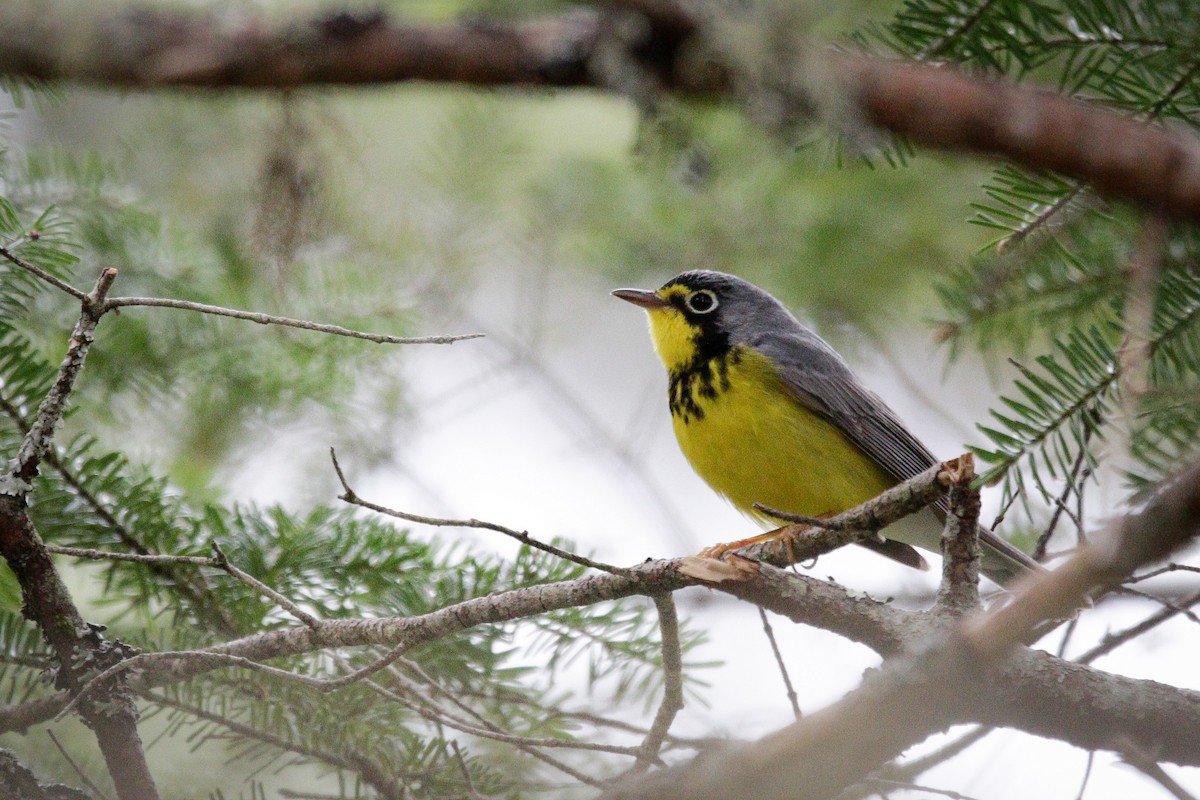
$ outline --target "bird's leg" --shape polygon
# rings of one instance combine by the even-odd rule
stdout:
[[[797,535],[812,526],[805,524],[789,524],[756,536],[728,543],[713,545],[702,550],[697,555],[702,558],[710,558],[719,559],[726,554],[751,545],[775,541],[783,541],[787,547],[789,557],[793,557],[792,548],[792,543]]]

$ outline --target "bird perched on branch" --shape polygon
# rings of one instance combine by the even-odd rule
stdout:
[[[767,519],[755,504],[810,517],[829,516],[854,507],[939,463],[926,447],[907,430],[895,413],[859,381],[842,358],[819,336],[799,322],[775,297],[736,276],[710,271],[689,271],[676,276],[656,291],[618,289],[613,294],[648,311],[652,341],[669,374],[668,402],[678,443],[698,475],[740,510],[766,523]],[[860,542],[866,547],[911,567],[928,568],[923,558],[911,545],[939,553],[944,508],[936,507],[885,528],[884,538]],[[982,526],[979,530],[983,573],[1002,585],[1039,564]],[[729,545],[735,547],[772,538],[769,534]]]

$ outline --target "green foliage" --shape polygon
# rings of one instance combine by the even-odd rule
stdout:
[[[981,429],[992,444],[977,451],[991,464],[983,479],[1005,479],[1006,499],[1028,499],[1027,488],[1050,504],[1081,490],[1080,482],[1101,467],[1099,454],[1114,426],[1128,439],[1133,464],[1126,468],[1135,490],[1146,490],[1178,468],[1181,460],[1194,452],[1198,429],[1193,391],[1200,360],[1195,349],[1195,301],[1200,291],[1195,234],[1182,228],[1171,231],[1162,264],[1164,275],[1157,294],[1146,393],[1122,399],[1123,365],[1117,354],[1126,335],[1130,261],[1147,257],[1134,251],[1144,220],[1129,209],[1107,205],[1088,188],[1058,176],[1001,165],[985,185],[972,222],[998,235],[972,264],[960,268],[938,288],[947,314],[940,331],[958,349],[969,339],[988,348],[1015,347],[1021,354],[1014,386]],[[1200,20],[1190,2],[1130,3],[1119,0],[1062,0],[1030,3],[1013,0],[907,0],[888,24],[863,26],[850,37],[859,45],[954,64],[967,70],[1018,81],[1033,81],[1150,121],[1168,121],[1195,131],[1200,125],[1200,85],[1194,80]]]
[[[1050,499],[1050,480],[1064,480],[1073,485],[1079,479],[1081,465],[1094,469],[1095,461],[1089,446],[1111,411],[1113,390],[1115,386],[1115,353],[1105,332],[1095,327],[1086,332],[1072,331],[1066,339],[1057,342],[1054,353],[1036,357],[1037,370],[1014,362],[1021,376],[1014,382],[1019,397],[1001,397],[1005,411],[991,411],[997,426],[980,425],[980,430],[995,444],[995,449],[974,448],[975,452],[992,465],[979,479],[982,484],[1006,477],[1006,498],[1023,494],[1025,475],[1029,475],[1045,498]],[[1021,463],[1028,464],[1028,472],[1011,469]],[[1077,464],[1081,452],[1086,464]]]
[[[1000,398],[1005,410],[991,412],[996,425],[980,425],[980,430],[991,440],[993,447],[974,450],[993,466],[979,479],[982,483],[1005,478],[1006,498],[1024,494],[1026,477],[1032,480],[1044,499],[1051,502],[1053,482],[1065,482],[1073,492],[1081,476],[1094,472],[1099,461],[1094,449],[1103,444],[1105,430],[1117,424],[1129,438],[1135,465],[1130,474],[1136,488],[1145,489],[1173,474],[1197,449],[1197,366],[1200,362],[1200,279],[1180,269],[1163,274],[1147,345],[1148,357],[1143,369],[1148,383],[1144,396],[1121,398],[1124,365],[1118,351],[1128,333],[1122,328],[1119,300],[1110,300],[1114,310],[1110,321],[1084,329],[1074,328],[1055,342],[1053,353],[1037,356],[1034,368],[1014,362],[1020,374],[1014,385],[1017,394]]]
[[[0,160],[0,244],[14,255],[86,290],[102,266],[119,265],[118,293],[184,298],[403,334],[418,318],[417,308],[393,299],[422,282],[435,286],[436,305],[461,303],[482,269],[511,261],[547,271],[575,263],[662,279],[684,268],[713,267],[772,282],[827,329],[848,321],[884,332],[904,313],[900,299],[960,265],[939,288],[951,344],[1019,349],[1015,381],[985,427],[986,480],[1004,479],[1008,501],[1076,495],[1101,462],[1100,447],[1128,431],[1133,488],[1149,492],[1197,448],[1200,289],[1194,232],[1170,230],[1151,322],[1145,393],[1126,397],[1121,352],[1131,305],[1124,296],[1142,217],[1060,177],[1001,166],[985,179],[972,227],[946,225],[975,195],[973,172],[917,156],[901,141],[881,152],[895,172],[785,141],[728,109],[663,106],[640,121],[628,107],[594,101],[566,129],[538,123],[569,98],[448,95],[417,89],[345,101],[189,97],[80,100],[86,110],[65,111],[46,142]],[[431,541],[381,520],[311,501],[298,508],[227,502],[219,473],[298,417],[319,415],[323,433],[344,442],[356,422],[353,394],[368,375],[370,401],[404,396],[392,359],[376,346],[163,310],[129,309],[104,321],[65,430],[36,484],[32,514],[47,542],[108,550],[208,555],[214,542],[237,565],[322,619],[419,615],[489,594],[579,577],[581,569],[526,547],[509,557]],[[372,677],[329,694],[261,672],[228,668],[157,690],[144,702],[166,737],[221,756],[259,778],[297,763],[331,774],[342,797],[367,796],[394,780],[421,797],[465,797],[464,766],[482,796],[517,796],[554,786],[562,773],[540,765],[510,769],[513,747],[486,739],[489,733],[570,739],[596,733],[569,712],[564,676],[611,703],[653,705],[663,689],[657,617],[646,600],[629,600],[468,629],[423,645]],[[1145,119],[1196,128],[1198,19],[1189,3],[1124,3],[1113,0],[907,0],[890,24],[861,27],[852,40],[990,75],[1038,82]],[[148,651],[189,649],[298,624],[284,610],[218,568],[103,561],[74,569],[115,635]],[[0,261],[0,452],[11,455],[49,386],[79,304],[19,268]],[[48,694],[46,653],[35,630],[19,615],[20,592],[7,572],[0,574],[0,697],[11,702]],[[330,679],[373,664],[383,653],[364,647],[293,657],[272,664],[308,678]],[[360,421],[354,443],[379,448],[389,439]],[[357,132],[389,130],[408,127],[409,138],[354,141]],[[45,88],[4,83],[17,101],[47,97]],[[446,19],[447,4],[427,3],[404,12]],[[567,753],[560,760],[594,768],[601,755]],[[695,697],[697,662],[687,661],[685,690]],[[985,234],[994,237],[974,263],[961,265]],[[777,3],[800,26],[812,10]],[[692,656],[701,635],[685,629],[684,656]]]
[[[427,541],[378,518],[310,502],[300,509],[228,503],[213,488],[213,474],[252,429],[272,430],[275,421],[324,405],[331,416],[351,396],[356,380],[386,357],[379,346],[168,311],[129,309],[104,320],[73,399],[73,412],[35,483],[30,514],[45,541],[58,545],[122,552],[210,555],[216,543],[235,564],[321,619],[416,616],[498,592],[577,578],[582,568],[525,546],[510,557]],[[343,797],[365,796],[394,780],[427,797],[464,797],[464,764],[478,790],[490,796],[513,796],[561,779],[561,772],[541,768],[503,769],[515,750],[480,738],[482,732],[569,740],[595,734],[564,712],[563,675],[590,679],[590,692],[628,704],[655,703],[661,690],[657,618],[647,601],[633,599],[514,623],[479,626],[428,643],[372,678],[392,699],[361,683],[330,694],[254,671],[223,669],[145,698],[147,716],[164,726],[163,735],[227,759],[237,775],[304,763],[335,776]],[[183,298],[403,333],[415,315],[387,300],[396,281],[379,252],[364,257],[320,240],[322,225],[263,235],[287,239],[279,252],[267,255],[228,214],[208,229],[144,207],[125,163],[49,148],[6,156],[0,202],[0,245],[14,256],[86,291],[102,265],[120,267],[115,293]],[[220,569],[191,565],[62,559],[59,566],[88,589],[78,594],[88,618],[103,618],[109,634],[149,652],[196,648],[298,624],[286,611]],[[79,304],[20,267],[0,261],[0,453],[14,454],[54,376]],[[11,573],[0,570],[0,696],[13,703],[49,694],[48,660],[36,629],[19,615],[20,597]],[[374,663],[383,653],[363,648],[278,660],[272,666],[327,680]],[[475,184],[479,193],[466,201],[479,209],[504,198],[497,186],[476,178],[507,145],[499,135],[493,154],[446,161],[444,180]],[[134,460],[139,434],[171,445],[148,465]],[[215,797],[230,789],[226,773],[213,771]],[[685,630],[683,647],[691,651],[700,635]],[[308,215],[302,196],[285,213]],[[603,772],[595,753],[589,753],[588,770]],[[453,129],[470,126],[469,107]],[[294,120],[280,129],[303,135]],[[325,206],[306,220],[337,212]],[[473,139],[457,143],[470,153]]]
[[[572,737],[549,689],[578,658],[587,661],[593,681],[603,678],[615,699],[651,701],[660,686],[656,619],[645,600],[631,600],[562,612],[519,623],[479,626],[426,644],[408,655],[412,665],[393,681],[385,671],[377,680],[386,688],[411,699],[406,703],[386,703],[366,685],[356,684],[330,695],[256,672],[222,671],[166,688],[151,706],[171,711],[169,734],[187,735],[197,744],[216,739],[231,742],[229,757],[253,763],[258,770],[291,759],[352,772],[369,763],[392,779],[425,786],[429,796],[460,796],[462,779],[441,705],[414,694],[413,684],[436,676],[437,692],[460,703],[475,727],[493,725],[511,735]],[[36,522],[43,535],[58,544],[140,552],[205,553],[212,542],[219,543],[232,562],[314,614],[327,619],[424,614],[488,593],[580,577],[579,567],[524,546],[512,561],[429,544],[374,518],[322,507],[298,515],[274,508],[195,506],[115,453],[101,453],[94,440],[79,439],[56,459],[55,468],[38,480]],[[293,626],[297,623],[251,588],[216,569],[112,561],[99,563],[103,603],[117,611],[113,634],[150,652],[197,648],[236,635]],[[36,630],[12,610],[0,613],[0,635],[7,658],[0,656],[0,684],[11,697],[26,697],[47,691],[40,678],[45,666]],[[310,677],[332,678],[371,664],[381,652],[359,651],[292,658],[276,665]],[[476,763],[479,778],[502,794],[514,791],[513,779]],[[683,645],[690,650],[700,638],[688,631]],[[533,628],[534,642],[522,632]]]

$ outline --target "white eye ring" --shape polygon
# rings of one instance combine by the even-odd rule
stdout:
[[[715,293],[707,289],[703,289],[694,292],[686,298],[685,304],[690,311],[699,314],[705,314],[710,313],[716,309],[719,304]]]

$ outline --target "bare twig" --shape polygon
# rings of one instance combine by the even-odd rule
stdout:
[[[1061,517],[1065,513],[1073,519],[1082,538],[1082,521],[1068,509],[1066,502],[1072,492],[1082,497],[1088,475],[1086,470],[1082,471],[1088,447],[1094,428],[1090,425],[1085,425],[1080,449],[1069,473],[1066,477],[1066,484],[1061,495],[1057,499],[1055,510],[1049,523],[1037,540],[1032,557],[1040,563],[1046,556],[1047,548]]]
[[[239,581],[276,603],[310,628],[315,630],[322,623],[317,618],[300,608],[288,598],[237,567],[230,562],[218,543],[214,540],[211,545],[216,555],[212,560],[214,566],[220,568]]]
[[[1195,796],[1189,792],[1163,770],[1161,766],[1155,759],[1143,752],[1135,746],[1122,748],[1122,759],[1156,782],[1170,794],[1178,800],[1198,800]]]
[[[1083,776],[1081,781],[1079,790],[1075,800],[1084,800],[1084,795],[1090,781],[1095,762],[1095,750],[1089,750]]]
[[[465,758],[461,750],[457,740],[451,740],[450,744],[455,756],[468,791],[468,796],[473,800],[485,800],[476,788]]]
[[[104,800],[108,800],[108,795],[99,788],[81,768],[61,743],[53,731],[48,730],[47,734],[56,748],[72,769],[79,777],[91,793],[97,798]]]
[[[13,244],[9,242],[8,246],[0,247],[0,257],[29,272],[41,280],[82,301],[86,301],[89,297],[87,293],[61,280],[55,276],[18,256],[9,249]]]
[[[1200,573],[1200,567],[1192,566],[1175,563],[1171,563],[1160,568],[1141,574],[1130,579],[1127,583],[1136,583],[1171,572],[1182,571],[1196,573]]]
[[[943,745],[933,752],[911,761],[899,764],[893,763],[886,766],[875,775],[878,777],[902,781],[915,779],[931,769],[957,756],[995,731],[993,726],[981,725],[965,733],[956,739]]]
[[[1200,603],[1200,591],[1185,598],[1174,606],[1164,608],[1139,623],[1119,632],[1107,634],[1098,644],[1075,659],[1076,663],[1089,664],[1123,644],[1136,638],[1155,627],[1171,619],[1179,614],[1181,610]]]
[[[344,492],[339,498],[347,503],[369,509],[385,515],[411,522],[438,527],[457,527],[489,530],[501,533],[526,545],[579,565],[617,575],[630,575],[630,570],[587,558],[540,541],[530,536],[527,531],[520,531],[497,524],[472,518],[463,520],[438,518],[419,515],[388,508],[362,499],[351,489],[338,462],[335,450],[330,448],[333,465]]]
[[[798,696],[790,679],[789,673],[776,639],[765,608],[757,607],[763,628],[782,678],[788,699],[793,711],[795,719],[800,719],[802,715],[798,700]]]
[[[941,789],[925,785],[917,784],[905,781],[877,778],[867,779],[866,783],[885,793],[890,791],[911,790],[944,797],[950,800],[976,800],[972,796],[966,795],[953,790]]]
[[[360,339],[383,344],[452,344],[459,341],[480,338],[483,334],[444,335],[420,337],[406,337],[358,331],[334,325],[256,312],[251,312],[194,302],[169,298],[137,297],[117,297],[106,301],[105,310],[135,306],[171,308],[250,321],[258,324],[283,326]]]
[[[1078,626],[1078,621],[1079,617],[1075,616],[1069,620],[1065,628],[1061,639],[1056,651],[1056,655],[1060,658],[1065,657],[1066,650],[1069,645],[1070,641]]]
[[[90,560],[102,560],[121,561],[148,564],[178,564],[204,566],[216,566],[214,558],[203,556],[189,556],[161,554],[124,553],[87,548],[79,548],[47,544],[46,549],[52,553]]]
[[[1182,615],[1191,622],[1200,624],[1200,617],[1186,608],[1175,604],[1168,598],[1156,596],[1152,593],[1139,590],[1126,585],[1122,585],[1113,588],[1111,593],[1141,598],[1160,605],[1176,614]]]
[[[217,543],[213,541],[212,546],[217,556],[211,557],[145,553],[126,553],[53,545],[45,546],[49,552],[83,559],[121,561],[148,564],[175,564],[205,566],[223,570],[228,574],[274,602],[309,627],[316,628],[321,623],[318,619],[298,607],[294,602],[231,563]]]
[[[643,772],[654,763],[659,762],[659,753],[674,720],[684,703],[682,684],[682,655],[677,612],[672,595],[665,593],[653,597],[658,613],[660,626],[662,662],[664,676],[663,689],[664,695],[653,722],[643,741],[632,772]]]

